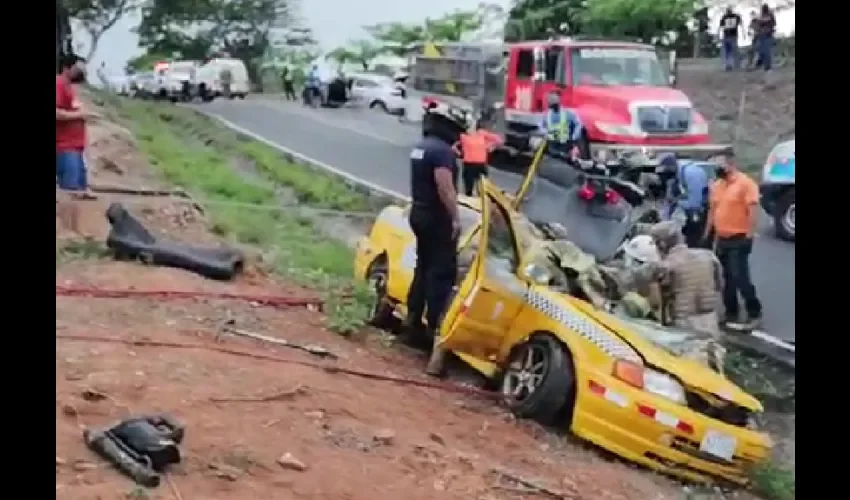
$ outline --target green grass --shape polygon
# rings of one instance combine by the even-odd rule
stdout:
[[[756,493],[768,500],[794,500],[796,497],[796,485],[793,471],[771,463],[767,463],[755,470],[752,475],[753,487]]]
[[[95,99],[105,105],[107,116],[115,117],[135,133],[140,150],[145,154],[156,171],[167,181],[181,187],[198,198],[213,201],[271,205],[278,204],[274,186],[282,185],[291,189],[301,206],[356,211],[368,210],[371,201],[344,182],[309,167],[288,162],[279,152],[263,144],[239,136],[211,119],[191,110],[167,104],[144,102],[97,94]],[[274,271],[292,282],[313,288],[327,295],[328,326],[342,333],[350,333],[362,327],[368,310],[369,294],[364,285],[353,280],[353,251],[344,244],[322,234],[313,224],[312,220],[294,209],[260,210],[211,203],[206,208],[214,232],[244,244],[256,247],[274,257]],[[250,162],[259,175],[255,178],[238,173],[236,167],[239,162]]]

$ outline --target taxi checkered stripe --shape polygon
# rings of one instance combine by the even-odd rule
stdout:
[[[633,349],[609,333],[567,308],[534,290],[528,290],[524,300],[531,306],[544,314],[557,321],[586,339],[595,345],[605,353],[616,359],[621,359],[642,364],[642,359]]]

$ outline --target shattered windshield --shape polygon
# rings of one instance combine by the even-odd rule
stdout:
[[[587,47],[572,50],[571,61],[574,85],[605,86],[668,86],[668,78],[657,58],[656,51],[649,49]]]
[[[656,322],[628,317],[622,314],[616,314],[617,319],[636,333],[656,346],[675,356],[693,359],[705,360],[708,356],[700,356],[707,348],[711,337],[707,334],[663,326]]]

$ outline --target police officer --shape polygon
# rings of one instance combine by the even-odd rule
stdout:
[[[570,110],[561,106],[559,93],[550,93],[548,97],[548,108],[539,127],[539,131],[548,138],[548,147],[569,157],[576,158],[583,155],[589,159],[589,151],[581,151],[579,146],[583,130],[583,126],[577,114]]]
[[[458,171],[456,157],[451,145],[458,141],[465,128],[464,121],[450,114],[447,109],[438,105],[428,110],[423,121],[423,136],[410,152],[412,205],[409,217],[410,224],[415,236],[417,257],[413,280],[407,297],[408,315],[406,321],[408,341],[422,332],[422,317],[425,312],[428,331],[436,340],[440,319],[452,291],[457,271],[457,239],[460,229],[458,214],[456,184]],[[442,368],[442,354],[439,359],[429,364],[428,374],[438,375]]]

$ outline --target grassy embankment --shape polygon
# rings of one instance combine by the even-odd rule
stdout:
[[[271,260],[273,272],[295,283],[319,290],[328,296],[328,326],[342,333],[349,333],[362,327],[370,291],[352,279],[353,252],[342,242],[326,236],[317,226],[315,217],[296,206],[287,206],[277,210],[259,210],[234,204],[252,204],[273,206],[281,204],[281,187],[288,192],[287,202],[308,208],[361,212],[376,208],[373,200],[340,180],[306,166],[287,161],[280,152],[264,144],[241,137],[213,120],[187,108],[96,94],[95,99],[103,104],[107,116],[124,124],[135,134],[139,148],[162,178],[201,199],[211,201],[205,209],[213,224],[212,230],[244,245],[255,247]],[[341,293],[353,297],[341,300]]]

